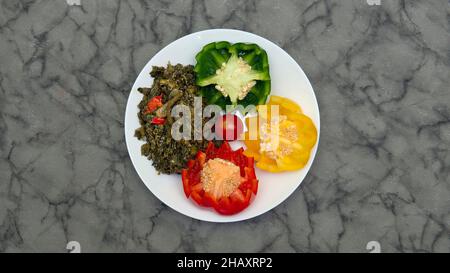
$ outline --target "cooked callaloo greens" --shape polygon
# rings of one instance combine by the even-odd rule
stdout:
[[[270,92],[271,87],[269,69],[269,64],[266,51],[257,45],[241,43],[231,44],[225,41],[215,42],[205,45],[201,51],[196,55],[196,61],[195,70],[197,78],[195,83],[200,86],[200,94],[206,98],[208,104],[215,104],[221,106],[224,110],[226,105],[236,105],[238,104],[243,106],[264,104]]]
[[[195,74],[191,65],[185,66],[180,64],[174,65],[168,64],[167,68],[154,66],[150,74],[154,79],[153,86],[149,88],[144,87],[137,90],[144,95],[138,106],[140,110],[138,115],[141,127],[136,130],[135,135],[138,139],[145,140],[147,142],[141,146],[141,153],[149,158],[158,172],[167,174],[178,173],[186,166],[186,162],[194,157],[198,151],[205,149],[208,143],[206,140],[183,140],[177,141],[172,138],[171,133],[171,127],[174,121],[170,114],[172,107],[177,104],[183,104],[191,107],[191,113],[193,113],[194,97],[198,90],[195,84]]]

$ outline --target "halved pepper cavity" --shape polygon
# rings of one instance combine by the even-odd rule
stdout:
[[[281,97],[272,95],[267,105],[268,108],[258,107],[258,115],[246,119],[246,124],[249,129],[244,135],[244,142],[247,148],[244,152],[244,154],[255,158],[257,168],[271,172],[291,171],[301,169],[307,164],[312,149],[316,143],[317,139],[317,130],[314,124],[310,118],[302,113],[300,106],[291,100]],[[277,125],[277,129],[272,128],[272,119],[271,106],[277,104],[279,113]],[[256,128],[249,124],[260,124]],[[250,136],[257,136],[252,140]]]
[[[234,44],[224,41],[220,42],[215,42],[205,45],[201,51],[196,55],[196,64],[194,70],[196,73],[196,84],[200,86],[200,93],[206,100],[208,104],[215,104],[225,109],[226,105],[241,105],[243,106],[265,104],[271,88],[268,57],[265,50],[255,44],[238,43]]]

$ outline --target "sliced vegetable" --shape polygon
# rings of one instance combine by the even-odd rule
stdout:
[[[147,106],[144,112],[144,114],[148,114],[151,113],[163,105],[162,100],[162,95],[159,95],[154,97],[148,101]]]
[[[248,118],[246,122],[249,129],[244,136],[244,142],[247,148],[244,153],[248,156],[253,156],[257,162],[256,166],[261,169],[271,172],[291,171],[303,168],[309,160],[310,153],[317,140],[317,131],[311,119],[302,113],[300,106],[291,100],[277,96],[271,96],[267,106],[267,112],[263,111],[262,107],[258,107],[258,116]],[[272,128],[272,118],[275,118],[271,112],[271,105],[279,105],[279,113],[277,125],[278,129]],[[257,135],[257,140],[250,140],[251,130],[258,130],[252,135]],[[258,120],[260,125],[259,128],[250,128],[250,123],[257,124]],[[257,119],[256,122],[250,119]]]
[[[197,85],[201,86],[200,94],[206,98],[208,104],[215,104],[220,106],[225,109],[225,105],[235,105],[239,104],[245,106],[253,104],[253,105],[264,104],[270,92],[270,81],[269,66],[267,54],[262,48],[255,44],[249,44],[241,43],[231,44],[227,41],[208,43],[196,56],[196,64],[194,69],[197,77],[196,81]]]
[[[257,194],[258,186],[258,181],[255,174],[253,158],[245,156],[242,148],[235,151],[234,152],[226,141],[218,148],[210,141],[205,152],[199,151],[195,159],[188,161],[187,168],[182,170],[182,179],[184,191],[187,198],[191,197],[198,205],[213,208],[220,214],[229,215],[237,213],[249,206],[252,196]]]
[[[165,122],[165,118],[155,117],[153,117],[151,123],[151,124],[160,125],[164,124]]]
[[[227,114],[217,119],[217,120],[215,124],[215,133],[218,139],[221,140],[226,140],[231,141],[235,140],[242,134],[243,130],[243,124],[239,117],[233,114]]]

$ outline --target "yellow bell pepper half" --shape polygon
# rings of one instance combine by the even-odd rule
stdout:
[[[310,118],[302,113],[301,107],[292,100],[283,97],[271,95],[267,105],[258,106],[258,116],[246,118],[246,123],[248,130],[244,135],[244,142],[247,148],[244,152],[245,156],[254,157],[258,168],[271,172],[291,171],[300,169],[304,167],[309,159],[311,151],[317,140],[317,130],[314,124]],[[272,113],[272,106],[278,105],[278,117],[275,117],[276,113]],[[277,124],[277,128],[271,128]],[[250,139],[251,135],[255,139]],[[273,120],[277,121],[275,124]]]

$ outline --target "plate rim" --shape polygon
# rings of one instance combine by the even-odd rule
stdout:
[[[281,46],[266,38],[251,32],[236,29],[222,28],[215,28],[211,29],[201,30],[180,37],[168,43],[152,56],[144,65],[138,74],[129,92],[125,109],[124,122],[124,133],[128,156],[132,164],[134,169],[141,181],[150,192],[163,204],[173,210],[183,215],[192,219],[213,223],[234,223],[253,219],[273,210],[290,197],[300,186],[308,175],[315,161],[318,149],[319,148],[321,123],[320,109],[316,94],[310,80],[304,71],[295,59],[285,50]],[[278,201],[269,209],[249,217],[240,219],[225,218],[225,217],[219,220],[215,219],[205,219],[196,217],[185,213],[170,206],[160,199],[147,185],[138,170],[130,152],[129,141],[127,135],[126,125],[128,118],[128,107],[131,102],[130,98],[135,87],[137,80],[145,67],[154,58],[171,45],[182,39],[192,36],[208,33],[209,32],[224,32],[239,33],[256,37],[260,39],[264,40],[268,43],[273,45],[278,48],[296,65],[307,80],[307,84],[312,91],[312,96],[315,102],[315,106],[317,107],[317,122],[316,126],[317,132],[317,140],[315,146],[312,148],[310,157],[311,163],[305,175],[301,180],[296,187],[293,188],[285,198]]]

